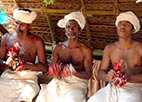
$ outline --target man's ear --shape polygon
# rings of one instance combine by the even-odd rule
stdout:
[[[136,33],[135,32],[135,29],[132,29],[132,34]]]
[[[33,27],[32,26],[32,24],[29,24],[29,28]]]

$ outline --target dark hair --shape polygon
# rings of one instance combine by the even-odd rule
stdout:
[[[131,24],[132,28],[133,31],[135,29],[133,24],[131,22],[127,21],[127,22]]]
[[[28,11],[29,13],[33,12],[29,9],[23,8],[19,8],[19,10]]]
[[[132,26],[132,30],[134,30],[135,29],[133,24],[131,24]]]

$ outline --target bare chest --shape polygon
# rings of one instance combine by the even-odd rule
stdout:
[[[116,61],[122,60],[126,63],[127,67],[126,72],[129,73],[141,73],[142,71],[141,64],[142,66],[141,59],[142,58],[138,50],[134,49],[130,49],[126,50],[117,49],[113,51],[112,52],[110,56],[112,63],[114,63]]]
[[[62,61],[64,64],[68,64],[71,63],[75,66],[82,66],[83,61],[84,59],[82,50],[79,48],[71,48],[73,49],[69,48],[64,48],[66,49],[61,50],[59,54],[59,58],[61,62]]]
[[[18,42],[20,46],[20,50],[19,53],[20,57],[26,61],[33,62],[34,62],[36,54],[37,48],[36,50],[36,46],[33,42],[26,40],[22,40],[16,39],[12,41],[7,43],[7,47],[11,47],[16,43]]]

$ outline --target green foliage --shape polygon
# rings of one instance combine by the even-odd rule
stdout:
[[[43,2],[46,6],[54,3],[56,0],[43,0]]]

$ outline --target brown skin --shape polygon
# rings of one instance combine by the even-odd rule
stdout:
[[[32,24],[26,24],[22,22],[18,21],[16,23],[16,33],[8,34],[10,33],[5,34],[2,39],[0,49],[0,58],[2,59],[6,59],[7,50],[6,47],[11,47],[14,43],[18,42],[20,45],[21,46],[20,53],[21,58],[24,59],[25,63],[25,69],[26,69],[34,71],[45,71],[43,72],[47,71],[46,64],[46,58],[44,44],[43,40],[39,37],[33,34],[30,34],[29,32],[31,25]],[[38,63],[36,64],[35,65],[36,56],[38,56]]]
[[[92,53],[91,49],[82,43],[78,41],[78,37],[81,31],[78,24],[75,20],[71,20],[67,22],[65,30],[67,38],[68,38],[68,40],[62,43],[58,44],[55,48],[53,52],[53,63],[57,63],[59,61],[64,64],[64,65],[69,64],[71,63],[75,69],[75,72],[74,70],[73,75],[74,75],[78,77],[83,79],[87,79],[88,80],[90,78],[92,70]]]
[[[0,25],[0,30],[3,35],[6,33],[8,33],[7,29],[1,24]]]
[[[117,28],[117,32],[119,37],[119,40],[113,43],[108,45],[105,47],[102,61],[101,68],[99,72],[99,78],[106,81],[111,82],[112,82],[113,79],[115,75],[116,77],[116,72],[110,68],[109,67],[110,61],[113,65],[115,61],[123,60],[127,65],[127,67],[124,72],[126,76],[128,82],[135,83],[142,83],[142,44],[140,42],[134,41],[131,38],[131,33],[135,32],[134,31],[131,24],[127,21],[120,21],[118,24]],[[108,72],[106,71],[109,70]]]

